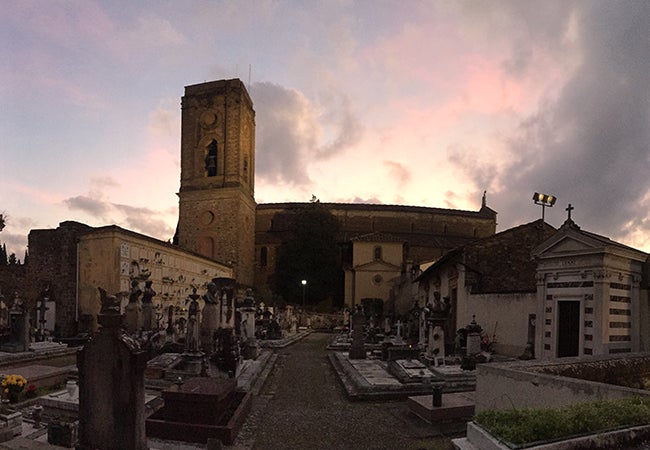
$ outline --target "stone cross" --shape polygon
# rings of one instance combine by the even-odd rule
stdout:
[[[565,209],[568,213],[568,220],[571,220],[571,213],[575,208],[569,203],[567,208]]]

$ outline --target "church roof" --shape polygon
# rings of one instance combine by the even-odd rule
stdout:
[[[474,211],[429,207],[405,205],[375,204],[367,203],[320,203],[328,209],[352,211],[366,211],[407,212],[435,214],[449,215],[472,216],[474,217],[479,216],[489,218],[496,216],[496,212],[487,206],[483,206],[480,211]],[[297,210],[304,208],[312,204],[308,202],[289,202],[287,203],[261,203],[256,206],[258,210],[270,209]]]
[[[454,249],[446,254],[424,271],[416,280],[423,280],[435,275],[444,267],[448,265],[462,264],[466,268],[467,282],[472,285],[472,293],[534,292],[536,288],[535,276],[536,270],[536,264],[531,255],[533,249],[541,242],[547,239],[558,230],[539,219],[535,221],[508,229],[489,237],[479,239]]]

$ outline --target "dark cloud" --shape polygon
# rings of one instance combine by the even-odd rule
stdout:
[[[261,82],[252,84],[251,95],[255,103],[256,115],[256,177],[261,181],[276,184],[285,184],[293,187],[308,185],[310,181],[306,169],[310,159],[325,159],[337,154],[359,141],[362,134],[362,128],[358,119],[354,114],[347,98],[340,96],[328,97],[326,104],[317,105],[298,91],[267,82]],[[325,138],[331,135],[331,141]]]
[[[375,197],[368,198],[354,197],[353,199],[343,200],[339,200],[340,202],[345,203],[351,203],[370,204],[383,204],[383,203],[379,198]]]
[[[397,182],[398,188],[402,188],[411,181],[412,174],[407,167],[400,163],[393,161],[384,161],[383,163],[387,168],[389,172],[390,178]]]
[[[164,240],[170,239],[174,235],[174,230],[160,218],[161,212],[144,207],[137,207],[121,204],[117,204],[94,198],[87,196],[82,195],[69,198],[63,201],[70,209],[80,211],[88,214],[96,218],[101,222],[114,223],[127,229]],[[123,220],[118,218],[123,216]],[[168,213],[168,211],[162,213]]]
[[[562,210],[570,202],[576,207],[573,217],[583,228],[615,237],[623,234],[626,223],[633,221],[648,228],[647,220],[637,217],[649,210],[643,200],[650,189],[650,89],[650,2],[580,2],[575,4],[573,12],[557,6],[555,15],[548,13],[536,19],[533,30],[541,30],[544,21],[564,24],[558,35],[566,35],[570,26],[575,28],[578,49],[579,65],[556,99],[543,102],[536,113],[522,121],[517,133],[506,143],[515,162],[506,171],[491,173],[492,179],[485,179],[483,168],[471,166],[467,160],[459,161],[476,179],[485,183],[503,186],[493,197],[492,205],[498,205],[501,227],[511,226],[529,218],[533,191],[540,191],[556,195],[558,200],[551,222],[559,226],[566,215]],[[521,56],[521,49],[515,49],[512,59],[514,65]],[[538,43],[546,36],[533,36],[531,40]],[[569,17],[576,18],[572,25]]]
[[[328,125],[335,137],[333,141],[320,147],[316,153],[317,158],[327,158],[335,155],[350,147],[360,141],[363,134],[363,127],[358,118],[352,110],[348,97],[342,97],[339,102],[335,102],[323,119],[324,123]]]
[[[309,180],[305,168],[306,155],[308,151],[317,147],[319,128],[315,111],[304,96],[298,92],[272,83],[254,83],[251,88],[251,94],[254,100],[256,112],[256,178],[272,183],[282,183],[290,185],[298,185],[307,184]]]
[[[104,201],[83,195],[72,197],[64,200],[63,203],[73,210],[78,210],[89,214],[96,217],[103,218],[110,210],[110,204]]]
[[[145,234],[163,240],[167,240],[172,238],[175,230],[165,222],[159,218],[161,213],[144,207],[135,207],[127,205],[117,204],[113,206],[126,216],[124,223],[125,228]]]

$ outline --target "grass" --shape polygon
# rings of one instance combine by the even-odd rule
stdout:
[[[538,441],[555,440],[565,437],[594,433],[629,426],[644,424],[650,424],[650,398],[642,397],[632,397],[618,400],[610,400],[579,404],[562,408],[539,410],[526,409],[499,411],[485,411],[476,415],[474,421],[502,441],[520,446]]]

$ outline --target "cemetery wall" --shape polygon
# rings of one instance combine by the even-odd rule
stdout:
[[[21,294],[31,308],[46,287],[50,286],[50,297],[56,304],[56,333],[62,337],[74,336],[80,330],[78,325],[82,314],[96,314],[99,310],[99,294],[97,288],[102,287],[110,293],[128,292],[131,278],[139,280],[141,290],[146,279],[151,279],[157,295],[154,300],[166,306],[172,304],[181,309],[193,285],[200,289],[214,277],[232,277],[232,268],[162,241],[114,226],[95,228],[76,222],[62,222],[57,229],[32,230],[28,237],[30,257],[27,267],[27,280]]]
[[[100,309],[98,286],[106,289],[109,293],[128,292],[132,280],[138,280],[140,289],[144,288],[144,281],[152,281],[152,288],[157,293],[153,303],[158,306],[160,315],[170,305],[180,308],[185,307],[185,301],[192,292],[193,285],[203,292],[209,281],[218,277],[232,278],[233,272],[232,268],[209,259],[183,250],[168,243],[126,230],[116,226],[110,226],[95,229],[81,237],[79,243],[79,314],[91,314],[94,318]],[[128,298],[124,297],[124,306]]]
[[[487,410],[505,410],[521,408],[530,408],[534,409],[562,407],[577,403],[636,396],[650,397],[650,391],[560,376],[532,371],[541,367],[540,362],[518,363],[487,364],[477,365],[477,381],[475,395],[477,413]],[[580,358],[565,358],[566,363],[579,362]]]
[[[528,320],[529,314],[536,314],[536,293],[514,293],[510,294],[471,294],[467,296],[467,300],[458,303],[457,325],[461,327],[471,322],[474,315],[476,321],[483,329],[490,339],[496,339],[495,352],[502,355],[515,357],[519,356],[524,352],[528,338]]]
[[[91,230],[89,226],[78,222],[68,221],[59,224],[59,228],[53,229],[31,230],[28,236],[28,245],[30,253],[28,268],[28,274],[29,282],[26,287],[25,298],[35,300],[46,287],[50,286],[50,297],[56,304],[56,315],[55,334],[65,337],[74,336],[77,332],[77,243],[80,235]]]

